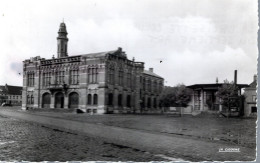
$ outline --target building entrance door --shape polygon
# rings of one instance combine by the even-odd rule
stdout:
[[[45,108],[50,108],[51,97],[49,93],[45,93],[44,95],[43,93],[42,102],[42,107]]]
[[[64,108],[64,97],[63,93],[59,92],[60,93],[56,93],[55,98],[55,108]]]
[[[79,95],[76,93],[74,92],[70,94],[69,97],[69,108],[78,108],[79,100]]]

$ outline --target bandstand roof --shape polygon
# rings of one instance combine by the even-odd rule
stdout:
[[[226,83],[216,83],[214,84],[196,84],[187,86],[187,88],[193,89],[197,89],[212,90],[218,90],[218,88],[222,86],[222,85]],[[247,84],[235,84],[240,88],[238,89],[249,87],[249,85]]]

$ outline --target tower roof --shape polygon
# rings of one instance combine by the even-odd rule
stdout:
[[[66,25],[63,21],[60,25],[60,27],[58,33],[63,33],[67,34]]]

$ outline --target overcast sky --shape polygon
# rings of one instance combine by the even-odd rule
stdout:
[[[257,71],[257,32],[258,28],[257,5],[257,0],[159,0],[90,0],[59,0],[23,1],[0,0],[0,85],[6,84],[13,85],[22,85],[22,77],[17,73],[22,72],[22,61],[31,57],[38,56],[49,59],[56,54],[57,42],[56,38],[59,26],[63,19],[66,24],[68,33],[68,52],[70,56],[75,55],[106,51],[114,50],[121,46],[130,60],[135,56],[135,60],[145,62],[145,68],[153,67],[155,73],[165,78],[165,85],[173,86],[181,82],[187,85],[205,83],[215,83],[217,76],[220,82],[226,79],[233,81],[234,69],[238,70],[238,83],[250,84]]]

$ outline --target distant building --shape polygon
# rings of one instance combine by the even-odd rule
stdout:
[[[149,71],[144,70],[144,62],[138,62],[128,59],[126,54],[121,48],[111,51],[73,56],[68,56],[67,51],[68,42],[66,26],[65,23],[61,23],[58,33],[57,42],[57,58],[47,59],[36,57],[23,61],[23,98],[22,109],[33,108],[77,108],[90,113],[117,113],[152,112],[160,112],[158,105],[159,95],[163,87],[163,78],[155,74],[151,68]]]
[[[245,98],[245,102],[244,105],[245,103],[244,109],[245,107],[245,113],[244,111],[245,116],[251,116],[249,115],[254,114],[256,115],[257,113],[257,109],[256,105],[257,95],[256,91],[257,87],[256,88],[257,84],[257,76],[255,75],[254,74],[253,81],[250,85],[249,83],[249,87],[245,88],[244,91]]]
[[[218,83],[218,77],[215,84],[197,84],[188,86],[186,87],[192,89],[192,99],[189,105],[185,110],[186,113],[190,113],[198,111],[226,111],[227,108],[223,106],[222,105],[220,101],[222,101],[216,95],[217,92],[219,88],[223,86],[226,83]],[[242,95],[242,88],[245,88],[250,86],[247,84],[237,84],[237,70],[235,70],[234,75],[234,83],[238,88],[238,95]],[[244,113],[244,109],[243,104],[242,107],[240,106],[237,111],[239,111],[238,115],[243,115]],[[240,100],[240,102],[244,102],[242,101]],[[237,104],[240,105],[242,105],[241,104]]]
[[[17,105],[17,106],[22,104],[22,87],[16,86],[14,86],[8,85],[7,84],[5,85],[0,86],[0,105],[4,104],[2,103],[13,105]]]
[[[224,83],[217,83],[215,84],[198,84],[187,86],[188,88],[192,89],[192,96],[191,101],[189,105],[190,106],[186,108],[186,112],[199,111],[221,111],[223,110],[223,106],[220,104],[220,100],[216,95],[216,93],[218,90]],[[246,84],[236,84],[239,89],[239,95],[241,95],[241,89],[249,86]]]

